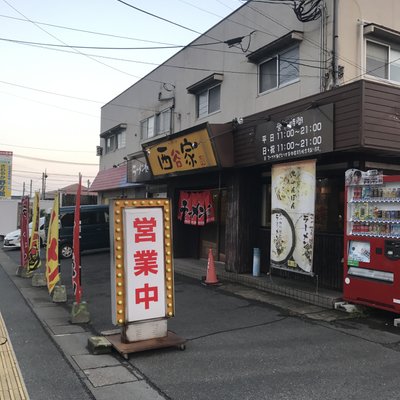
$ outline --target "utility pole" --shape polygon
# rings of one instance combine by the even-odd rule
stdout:
[[[32,198],[32,178],[30,181],[30,196],[28,197]]]
[[[46,172],[46,168],[44,173],[42,173],[42,200],[45,200],[46,182],[46,180],[48,176]]]
[[[25,196],[25,182],[23,182],[23,185],[22,196]]]

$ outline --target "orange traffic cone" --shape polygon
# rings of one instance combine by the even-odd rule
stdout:
[[[219,282],[216,275],[214,260],[212,252],[212,250],[210,247],[209,251],[206,280],[203,282],[208,285],[214,285],[219,284]]]

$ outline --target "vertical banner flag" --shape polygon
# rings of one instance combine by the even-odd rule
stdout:
[[[12,164],[12,160],[13,152],[7,151],[0,151],[0,199],[11,199],[11,190]]]
[[[40,253],[40,249],[39,226],[40,213],[39,198],[39,192],[35,192],[34,202],[33,206],[33,210],[32,227],[30,235],[29,253],[28,272],[30,272],[40,268],[41,264]]]
[[[75,211],[74,216],[73,241],[72,269],[72,282],[75,299],[76,303],[80,305],[82,291],[81,286],[81,276],[80,253],[80,233],[81,227],[80,222],[81,182],[82,177],[79,173],[79,182],[77,190],[76,199]]]
[[[54,201],[53,206],[49,223],[48,230],[47,238],[46,257],[46,280],[49,294],[51,294],[55,286],[60,280],[59,267],[59,254],[58,250],[59,232],[59,196],[58,191]]]
[[[295,272],[312,275],[314,238],[315,193],[316,179],[316,160],[306,160],[297,162],[273,165],[272,170],[271,204],[272,208],[271,217],[271,267],[288,270]]]
[[[20,228],[20,248],[21,262],[21,266],[27,269],[28,267],[29,242],[29,225],[28,227],[29,221],[28,222],[29,214],[29,196],[23,196],[21,200]]]

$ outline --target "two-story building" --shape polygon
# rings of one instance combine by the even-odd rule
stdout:
[[[281,227],[286,212],[277,215],[272,196],[278,189],[273,177],[279,168],[297,166],[308,160],[312,168],[309,195],[316,197],[312,207],[313,225],[307,225],[313,242],[313,256],[306,274],[294,274],[302,269],[289,256],[289,266],[282,273],[305,279],[318,276],[319,284],[334,289],[342,288],[344,209],[344,173],[348,168],[378,169],[389,175],[400,171],[400,21],[396,17],[400,11],[400,3],[395,0],[317,0],[304,2],[269,2],[249,1],[108,103],[101,109],[100,160],[100,170],[91,188],[98,193],[103,204],[116,197],[170,197],[174,206],[174,257],[205,257],[211,247],[216,259],[224,262],[227,270],[242,273],[252,271],[253,248],[260,248],[262,271],[269,271],[271,264],[271,243],[277,243],[275,216]],[[287,222],[290,229],[297,231],[297,221]],[[286,239],[294,248],[295,236]],[[295,188],[292,182],[285,187]]]

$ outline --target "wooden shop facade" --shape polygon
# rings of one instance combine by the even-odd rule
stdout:
[[[400,88],[366,80],[359,80],[341,87],[252,115],[224,124],[203,124],[144,145],[143,149],[151,174],[131,174],[139,167],[135,160],[128,161],[128,181],[145,184],[148,197],[170,196],[174,206],[174,257],[206,258],[210,247],[216,260],[224,262],[227,271],[239,273],[252,273],[254,247],[261,249],[261,273],[270,272],[271,212],[271,166],[305,160],[315,160],[316,169],[315,184],[315,218],[312,275],[306,276],[285,270],[274,272],[298,280],[317,279],[320,286],[337,290],[342,290],[345,171],[352,168],[364,170],[377,169],[387,175],[400,173]],[[278,127],[291,126],[294,133],[292,138],[273,132]],[[276,133],[274,144],[264,132]]]

